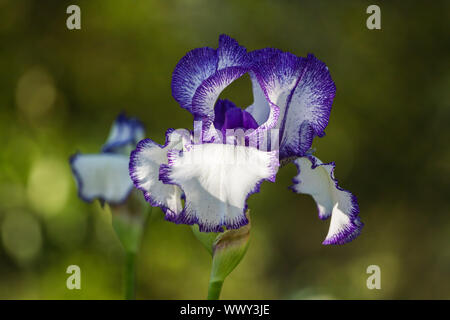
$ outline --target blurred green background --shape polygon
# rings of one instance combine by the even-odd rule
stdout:
[[[252,213],[252,240],[246,257],[225,282],[222,297],[230,299],[307,299],[311,298],[350,299],[450,299],[450,130],[450,1],[377,1],[381,8],[382,30],[366,29],[366,9],[373,1],[288,1],[116,0],[64,1],[0,0],[0,298],[35,299],[120,299],[122,295],[122,249],[99,203],[87,204],[78,199],[67,158],[76,151],[91,153],[98,152],[116,115],[123,110],[145,122],[148,137],[162,143],[166,128],[192,128],[192,117],[171,98],[171,74],[177,62],[190,49],[205,46],[216,47],[219,34],[226,33],[251,50],[272,46],[304,57],[309,51],[326,63],[337,86],[337,92],[326,137],[314,141],[318,156],[323,162],[336,161],[339,184],[358,196],[364,228],[360,238],[344,246],[322,246],[330,222],[318,220],[316,205],[310,196],[293,194],[287,188],[296,172],[292,164],[281,169],[275,184],[263,183],[261,193],[251,196],[249,203]],[[145,235],[138,262],[137,297],[145,299],[203,299],[206,295],[210,263],[210,257],[187,226],[165,222],[160,209],[155,209]],[[243,107],[252,102],[249,78],[244,76],[222,94]],[[70,3],[81,6],[82,30],[72,32],[66,28],[66,8]],[[72,264],[81,266],[82,289],[69,291],[66,287],[66,267]],[[381,290],[368,290],[366,269],[371,263],[381,267]]]

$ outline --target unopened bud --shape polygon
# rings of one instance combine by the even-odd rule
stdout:
[[[210,282],[218,281],[222,281],[233,271],[243,258],[247,250],[249,244],[250,232],[251,227],[250,222],[248,224],[238,229],[228,230],[218,235],[212,247],[213,253],[212,251],[213,258]],[[247,216],[249,219],[249,215],[247,211]]]
[[[223,282],[226,277],[233,271],[243,258],[247,250],[249,242],[251,225],[250,223],[238,229],[232,229],[219,233],[209,232],[211,233],[200,232],[197,226],[193,227],[194,234],[197,238],[206,248],[212,256],[212,265],[210,283],[219,282]],[[247,217],[250,221],[249,216],[249,211],[247,211]]]

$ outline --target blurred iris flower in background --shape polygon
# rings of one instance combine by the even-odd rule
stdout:
[[[145,132],[142,124],[136,119],[132,118],[128,119],[124,114],[120,114],[115,121],[112,126],[107,140],[101,149],[101,153],[93,154],[82,154],[78,153],[72,156],[70,160],[72,170],[77,182],[79,197],[85,201],[90,202],[95,199],[115,205],[124,203],[133,189],[133,185],[128,174],[128,167],[130,148],[133,148],[139,140],[143,138]]]
[[[111,212],[112,225],[126,253],[125,262],[125,299],[135,299],[135,260],[141,242],[145,224],[149,212],[143,207],[141,198],[133,195],[134,186],[129,176],[128,169],[130,151],[145,134],[144,128],[140,121],[134,118],[128,118],[122,113],[117,118],[113,124],[106,142],[101,149],[101,153],[95,154],[75,154],[70,159],[72,171],[76,179],[80,198],[88,202],[98,199],[107,210]]]

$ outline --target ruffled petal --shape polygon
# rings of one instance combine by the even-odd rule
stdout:
[[[313,156],[298,158],[294,162],[298,169],[298,175],[293,179],[294,185],[290,188],[298,193],[302,193],[311,195],[317,203],[320,219],[326,219],[331,216],[330,226],[329,231],[323,244],[343,244],[351,241],[359,235],[363,225],[359,217],[359,208],[356,197],[354,195],[338,186],[338,183],[334,176],[335,163],[330,163],[324,164],[317,158]]]
[[[170,220],[176,223],[198,224],[201,232],[216,232],[223,231],[223,227],[235,229],[248,223],[245,213],[246,209],[246,201],[249,195],[259,191],[259,187],[263,180],[274,181],[279,164],[277,151],[267,152],[260,151],[254,148],[224,144],[204,144],[189,146],[188,150],[183,152],[168,152],[169,161],[167,165],[162,165],[160,169],[160,179],[165,183],[177,185],[185,192],[185,207],[182,213],[175,219]]]
[[[219,39],[219,45],[218,49],[207,48],[209,47],[195,49],[187,53],[178,63],[173,73],[172,82],[172,92],[173,96],[181,106],[191,112],[196,120],[203,119],[209,124],[214,120],[214,106],[216,101],[222,90],[235,80],[247,72],[250,66],[246,49],[238,44],[237,41],[225,35],[221,35]]]
[[[117,117],[110,130],[110,132],[106,142],[105,143],[102,148],[102,152],[108,152],[117,153],[127,147],[134,147],[138,141],[142,140],[145,134],[145,130],[142,123],[138,120],[134,118],[128,118],[122,113]]]
[[[166,133],[166,141],[164,145],[160,145],[149,139],[145,139],[139,142],[135,150],[131,153],[129,165],[129,174],[136,188],[142,191],[147,202],[154,206],[161,207],[167,218],[173,219],[177,217],[182,210],[181,196],[182,194],[180,188],[174,185],[169,185],[162,183],[159,179],[159,169],[161,164],[167,164],[167,154],[169,150],[181,150],[186,139],[190,139],[188,130],[184,134],[180,134],[178,130],[169,129]]]
[[[107,202],[111,204],[120,204],[125,201],[133,188],[133,184],[128,173],[128,164],[129,160],[128,156],[117,154],[105,153],[103,154],[76,154],[71,157],[70,162],[73,173],[77,182],[79,196],[85,201],[90,202],[96,199]]]
[[[328,123],[331,107],[335,94],[335,86],[325,64],[310,54],[306,58],[298,57],[289,53],[273,49],[260,50],[250,55],[255,60],[252,71],[260,86],[260,91],[254,83],[254,91],[257,95],[259,103],[251,106],[249,111],[259,123],[263,118],[277,118],[276,128],[280,130],[280,159],[303,156],[311,146],[313,136],[324,136],[324,130]],[[261,96],[261,91],[268,100],[265,104]],[[271,114],[276,112],[280,113],[276,117]]]

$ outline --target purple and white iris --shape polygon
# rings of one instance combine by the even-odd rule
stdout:
[[[259,191],[260,184],[265,180],[273,182],[280,165],[293,160],[299,170],[291,189],[298,193],[311,194],[317,203],[321,220],[331,217],[330,230],[323,244],[341,244],[352,240],[359,234],[363,225],[358,218],[359,210],[356,197],[339,187],[334,177],[334,163],[324,164],[312,154],[310,150],[314,136],[322,137],[328,122],[335,91],[334,83],[325,64],[310,54],[305,58],[270,48],[249,52],[230,37],[221,35],[217,49],[199,48],[188,52],[177,64],[172,76],[172,94],[181,107],[191,112],[194,118],[194,132],[169,129],[166,134],[166,144],[160,145],[149,139],[142,140],[131,154],[129,168],[131,178],[137,188],[143,191],[145,198],[151,205],[162,207],[167,220],[177,223],[198,224],[201,232],[223,231],[223,227],[235,229],[248,223],[245,213],[247,208],[246,201],[251,194]],[[231,101],[218,99],[221,92],[232,82],[245,74],[249,74],[252,82],[254,103],[245,109],[238,108]],[[244,132],[244,139],[237,136],[237,131]]]
[[[85,154],[77,153],[70,158],[70,164],[78,186],[78,193],[81,199],[88,202],[98,199],[102,202],[106,202],[113,205],[122,204],[128,197],[134,187],[128,173],[129,156],[130,152],[145,135],[144,127],[137,119],[131,118],[127,118],[124,114],[120,114],[116,119],[112,126],[107,140],[101,149],[101,153],[91,154]]]

